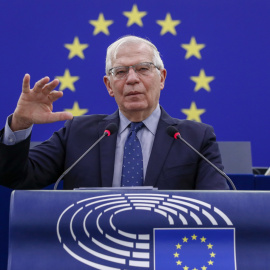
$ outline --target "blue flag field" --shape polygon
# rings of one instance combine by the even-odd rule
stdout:
[[[235,232],[233,228],[204,228],[200,229],[196,228],[192,228],[184,229],[181,228],[177,229],[154,229],[155,270],[169,269],[200,270],[212,269],[227,270],[236,270],[235,237]]]
[[[0,0],[0,30],[1,36],[0,51],[0,76],[1,80],[0,123],[3,128],[7,116],[13,112],[20,94],[23,76],[28,72],[31,76],[31,86],[41,78],[48,75],[51,79],[58,78],[61,83],[57,89],[64,92],[64,97],[55,103],[54,111],[70,111],[75,116],[87,114],[112,114],[117,108],[114,99],[109,96],[103,82],[106,49],[112,42],[125,35],[137,35],[151,40],[159,49],[168,73],[165,88],[161,94],[160,103],[169,114],[177,118],[203,122],[214,126],[218,141],[251,141],[253,166],[270,166],[270,143],[268,126],[270,122],[269,103],[270,96],[269,85],[270,55],[269,50],[270,2],[266,0],[241,0],[235,1],[219,0],[169,0],[165,1],[155,0],[142,1],[74,0],[45,0],[36,1]],[[42,141],[48,139],[54,131],[60,129],[64,122],[45,125],[36,125],[33,130],[32,141]]]

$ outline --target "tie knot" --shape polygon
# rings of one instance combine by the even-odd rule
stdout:
[[[137,133],[142,127],[143,129],[144,123],[143,122],[131,122],[131,129],[132,133],[134,131]]]

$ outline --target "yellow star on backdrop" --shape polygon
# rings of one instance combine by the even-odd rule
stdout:
[[[75,101],[72,109],[65,109],[65,111],[72,113],[73,116],[80,116],[86,114],[88,111],[88,109],[80,109],[78,102]]]
[[[179,255],[177,252],[173,254],[175,258],[180,256]]]
[[[195,37],[192,37],[189,44],[182,44],[181,47],[185,49],[187,51],[185,57],[186,60],[192,56],[198,57],[196,58],[200,59],[201,59],[201,57],[200,50],[204,48],[206,46],[203,44],[197,44]]]
[[[213,76],[206,76],[204,69],[201,69],[199,75],[200,76],[191,76],[190,79],[196,83],[195,89],[194,87],[195,92],[203,88],[209,92],[210,92],[211,89],[210,88],[209,83],[215,79],[215,77]]]
[[[196,102],[192,102],[190,108],[188,109],[184,109],[180,110],[183,111],[181,112],[187,115],[187,120],[194,120],[198,122],[201,122],[200,115],[204,113],[205,111],[205,109],[197,109],[197,107],[195,103]],[[201,242],[205,242],[206,238],[202,237],[204,238],[201,238]]]
[[[213,265],[214,262],[210,260],[209,262],[208,260],[208,263],[209,265]]]
[[[84,56],[83,50],[87,48],[90,45],[86,44],[80,44],[79,38],[77,37],[75,37],[73,43],[71,44],[64,44],[64,47],[70,50],[70,52],[68,56],[68,59],[70,59],[74,57],[74,56],[78,56],[82,59],[86,58]]]
[[[183,246],[178,243],[176,246],[177,249],[181,249],[181,246]]]
[[[205,242],[207,240],[205,239],[207,238],[203,237],[199,239],[201,239],[201,242]],[[195,106],[196,106],[196,105],[195,104]]]
[[[213,245],[210,243],[207,245],[208,249],[212,249]]]
[[[107,35],[109,35],[109,31],[108,28],[112,23],[113,25],[113,20],[105,20],[103,13],[100,13],[98,19],[99,20],[90,20],[89,23],[95,27],[93,34],[93,35],[97,35],[98,33],[102,32]]]
[[[211,253],[210,254],[211,257],[215,257],[216,254],[213,252]]]
[[[207,267],[204,266],[200,268],[202,268],[202,270],[207,270]]]
[[[176,32],[175,27],[181,23],[181,21],[179,20],[172,20],[171,15],[172,14],[168,13],[167,12],[165,20],[159,20],[155,21],[162,27],[160,34],[160,35],[164,35],[165,33],[170,32],[171,34],[176,35]]]
[[[186,266],[182,268],[185,270],[188,270],[190,268]]]
[[[197,236],[195,234],[191,236],[192,238],[192,240],[196,240],[197,238]]]
[[[74,83],[78,80],[79,80],[79,77],[77,76],[71,76],[69,70],[70,69],[66,69],[64,75],[62,76],[55,76],[57,77],[55,78],[59,80],[61,85],[60,86],[59,90],[61,91],[67,88],[71,90],[71,91],[75,91]]]
[[[186,243],[188,242],[188,238],[187,237],[183,237],[185,238],[182,238],[183,242],[187,242]]]
[[[129,12],[127,11],[123,12],[124,16],[128,17],[128,18],[127,26],[130,26],[135,23],[142,27],[143,26],[142,19],[141,21],[142,17],[143,17],[147,15],[147,12],[144,11],[140,12],[136,4],[134,4],[131,11]]]
[[[197,268],[193,268],[192,270],[199,270]]]
[[[175,263],[177,263],[177,265],[181,265],[182,263],[183,262],[179,260]]]

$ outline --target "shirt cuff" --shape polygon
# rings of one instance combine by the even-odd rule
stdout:
[[[7,119],[6,121],[4,133],[3,138],[3,143],[7,145],[14,145],[26,139],[31,133],[33,125],[27,129],[21,130],[14,132],[10,129],[10,125],[12,117],[12,115],[10,115]]]

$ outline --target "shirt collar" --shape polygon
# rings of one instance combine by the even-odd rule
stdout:
[[[161,110],[159,104],[158,105],[156,108],[149,117],[142,121],[149,131],[154,135],[155,135],[158,123],[160,118],[161,112]],[[119,132],[120,134],[128,127],[131,122],[131,121],[126,118],[120,110],[119,109],[120,124],[119,128]]]

